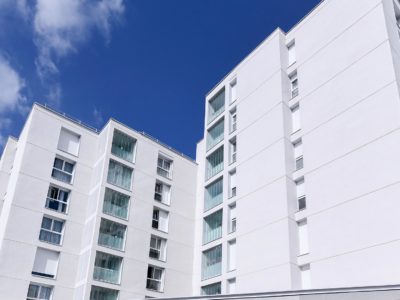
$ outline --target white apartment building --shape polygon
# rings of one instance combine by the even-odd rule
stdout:
[[[277,29],[206,95],[204,139],[197,144],[196,163],[169,147],[114,120],[110,120],[99,132],[38,104],[34,105],[18,140],[9,138],[0,162],[0,299],[52,299],[129,300],[150,297],[185,297],[222,294],[267,293],[262,296],[244,296],[240,299],[289,296],[293,299],[317,299],[315,295],[301,296],[281,291],[328,289],[334,293],[353,293],[342,299],[363,299],[365,290],[351,288],[399,284],[400,272],[400,171],[400,19],[400,0],[325,0],[288,32]],[[380,291],[367,289],[372,300]]]
[[[277,29],[210,91],[206,98],[204,139],[197,146],[197,161],[199,165],[196,217],[196,234],[194,274],[194,295],[224,294],[398,284],[400,276],[400,172],[400,99],[399,94],[400,72],[400,1],[394,0],[325,0],[287,33]]]
[[[113,120],[109,121],[99,133],[35,103],[18,140],[10,138],[4,150],[0,166],[1,207],[0,230],[0,299],[100,299],[137,299],[162,295],[191,295],[192,275],[195,194],[197,164],[166,146]]]

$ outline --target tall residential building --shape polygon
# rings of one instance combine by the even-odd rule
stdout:
[[[244,293],[300,289],[398,284],[400,276],[400,203],[399,199],[400,189],[400,100],[399,95],[400,73],[400,2],[396,0],[325,0],[286,34],[278,28],[212,89],[206,97],[204,138],[197,146],[197,161],[199,165],[196,219],[196,234],[194,274],[194,294]]]
[[[375,297],[377,291],[366,287],[398,284],[400,276],[400,200],[400,157],[400,0],[325,0],[288,32],[277,29],[206,95],[204,139],[197,144],[196,163],[150,137],[112,120],[99,132],[38,104],[34,105],[18,140],[9,138],[0,161],[0,299],[132,300],[147,297],[170,297],[246,293],[269,293],[261,297],[293,296],[303,299],[319,299],[313,296],[301,298],[294,290],[331,289],[338,294],[355,292],[354,297]],[[348,287],[364,287],[364,289],[342,289]]]
[[[0,165],[0,183],[2,204],[0,222],[0,299],[52,299],[56,300],[87,299],[99,300],[130,299],[174,295],[187,295],[192,293],[192,273],[195,194],[197,166],[194,162],[166,146],[113,120],[109,121],[101,131],[97,132],[39,105],[34,105],[18,140],[9,139],[4,151]]]

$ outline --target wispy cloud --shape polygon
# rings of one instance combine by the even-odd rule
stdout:
[[[0,150],[3,148],[7,140],[7,136],[6,132],[10,129],[11,125],[12,122],[10,118],[4,118],[0,117]]]
[[[0,114],[8,110],[9,111],[15,110],[17,109],[22,111],[25,110],[26,98],[23,94],[23,90],[25,86],[25,83],[18,73],[11,65],[9,61],[4,57],[0,54]]]
[[[90,39],[91,34],[95,30],[99,30],[104,36],[107,42],[109,42],[112,23],[119,21],[123,14],[125,9],[123,0],[102,0],[98,1],[72,0],[37,0],[36,5],[33,10],[34,14],[33,18],[34,40],[36,46],[38,50],[38,56],[35,62],[38,75],[45,85],[50,85],[49,81],[53,81],[54,77],[58,75],[59,71],[57,64],[59,60],[69,55],[77,52],[79,47]],[[58,85],[57,90],[61,96],[61,86]],[[56,90],[52,86],[51,90]]]

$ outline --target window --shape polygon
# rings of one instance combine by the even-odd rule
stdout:
[[[203,286],[201,289],[201,294],[204,295],[217,295],[221,294],[221,284],[219,281],[218,283],[214,283],[206,286]]]
[[[236,179],[236,170],[231,170],[233,171],[229,172],[229,197],[235,197],[237,192]]]
[[[299,255],[302,255],[310,253],[309,252],[308,238],[308,234],[307,219],[304,219],[304,220],[297,222],[298,228],[299,249]]]
[[[222,246],[220,245],[203,252],[202,259],[202,280],[208,279],[216,276],[221,275],[222,269]]]
[[[212,122],[214,120],[224,111],[225,101],[225,89],[223,89],[217,93],[208,103],[208,123]]]
[[[42,220],[40,233],[39,238],[40,241],[46,242],[58,245],[60,245],[62,240],[62,236],[64,224],[64,221],[55,219],[53,218],[44,216]]]
[[[304,179],[302,178],[295,182],[296,184],[296,192],[298,203],[298,210],[301,210],[306,209],[306,201],[305,190]]]
[[[78,156],[80,140],[80,135],[77,134],[64,128],[61,128],[58,144],[58,149],[62,151],[66,152],[75,156]]]
[[[222,210],[220,210],[204,218],[203,223],[203,244],[209,243],[210,242],[219,238],[221,238],[222,234]]]
[[[297,105],[292,108],[291,107],[292,125],[292,133],[294,133],[301,129],[300,120],[300,114],[299,105]]]
[[[236,269],[236,240],[232,240],[228,242],[228,263],[227,267],[228,271],[232,271]]]
[[[164,261],[166,260],[166,239],[161,238],[156,236],[151,236],[150,245],[149,257],[159,260]]]
[[[238,97],[237,96],[237,80],[236,78],[234,79],[230,82],[230,103],[232,103],[236,101]]]
[[[302,289],[311,289],[311,281],[310,266],[311,265],[307,264],[299,267],[301,275],[301,279]]]
[[[156,208],[153,209],[153,214],[152,227],[161,231],[168,232],[168,221],[169,213],[166,211]]]
[[[295,169],[296,171],[302,169],[304,165],[303,162],[303,150],[302,141],[300,138],[300,140],[294,143],[293,145],[294,149],[295,163]]]
[[[153,266],[148,266],[146,287],[147,289],[156,291],[161,292],[163,291],[163,285],[164,269],[162,268],[157,267]]]
[[[160,181],[156,181],[155,187],[155,191],[154,198],[155,200],[167,205],[171,204],[170,203],[170,198],[171,186],[168,185]]]
[[[296,98],[294,97],[298,96],[299,92],[298,84],[297,71],[296,71],[290,75],[289,76],[290,83],[291,89],[291,98]]]
[[[107,247],[118,250],[123,250],[125,241],[126,232],[127,226],[105,219],[101,219],[101,221],[98,240],[98,244],[102,246]]]
[[[58,266],[59,256],[59,252],[49,250],[41,248],[37,248],[32,273],[32,275],[35,275],[50,278],[55,278],[56,276]]]
[[[62,213],[67,213],[68,203],[70,191],[59,188],[54,186],[50,186],[49,188],[47,197],[46,202],[46,208]]]
[[[234,294],[236,291],[236,278],[232,278],[227,280],[227,293],[230,294]]]
[[[237,116],[236,109],[230,111],[230,133],[234,132],[235,130],[236,132],[237,126]]]
[[[34,283],[30,283],[28,290],[27,296],[27,300],[50,300],[52,295],[53,289],[53,287]]]
[[[103,213],[120,218],[124,219],[128,219],[129,205],[130,197],[121,193],[115,191],[108,188],[106,188],[105,191],[103,207]]]
[[[107,180],[108,183],[112,184],[125,189],[130,190],[131,188],[133,169],[130,168],[124,165],[113,160],[110,160],[109,165]]]
[[[235,163],[237,159],[237,146],[236,137],[229,141],[229,146],[230,158],[229,160],[230,164]]]
[[[229,233],[232,233],[236,231],[236,204],[234,203],[228,207],[229,211],[228,212],[229,217],[228,230]]]
[[[173,161],[172,160],[162,156],[160,156],[158,157],[157,166],[157,174],[166,178],[172,179],[172,165]]]
[[[287,45],[288,53],[288,66],[289,66],[293,65],[296,61],[296,56],[295,41],[293,40]]]
[[[206,163],[206,179],[209,179],[223,170],[224,162],[224,151],[223,146],[222,146],[215,151],[206,158],[207,162]]]
[[[223,140],[224,136],[224,119],[222,119],[207,131],[207,150],[211,149],[213,147]]]
[[[120,284],[120,276],[122,264],[122,258],[112,255],[101,252],[97,252],[96,254],[94,270],[93,277],[94,280],[102,281],[115,284]]]
[[[114,130],[112,145],[111,149],[111,153],[121,158],[130,162],[134,162],[134,155],[136,143],[135,139],[125,134],[118,130]]]
[[[73,162],[67,161],[61,158],[57,157],[56,157],[54,161],[52,173],[52,177],[56,179],[67,183],[71,183],[72,182],[73,174],[75,163]]]
[[[206,211],[222,203],[223,197],[223,178],[221,178],[216,181],[212,183],[205,188],[205,197],[204,210]]]
[[[119,292],[116,290],[105,288],[104,287],[92,286],[90,296],[90,300],[117,300],[119,295]]]

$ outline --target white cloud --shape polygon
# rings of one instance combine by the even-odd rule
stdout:
[[[92,114],[94,120],[94,124],[97,126],[101,126],[103,124],[103,120],[104,120],[102,112],[95,107],[94,108]]]
[[[37,0],[34,12],[34,39],[39,53],[36,61],[36,65],[39,76],[43,79],[58,73],[57,60],[69,54],[77,52],[79,45],[90,39],[90,34],[96,27],[109,41],[111,28],[111,22],[119,20],[124,12],[124,5],[123,0],[102,0],[98,1],[78,0]]]
[[[7,136],[5,133],[10,127],[12,122],[10,118],[0,118],[0,151],[2,147],[3,148],[7,140]]]
[[[0,113],[4,112],[4,111],[17,109],[24,110],[26,99],[22,92],[25,86],[24,80],[20,77],[18,73],[12,68],[8,60],[0,55]]]

